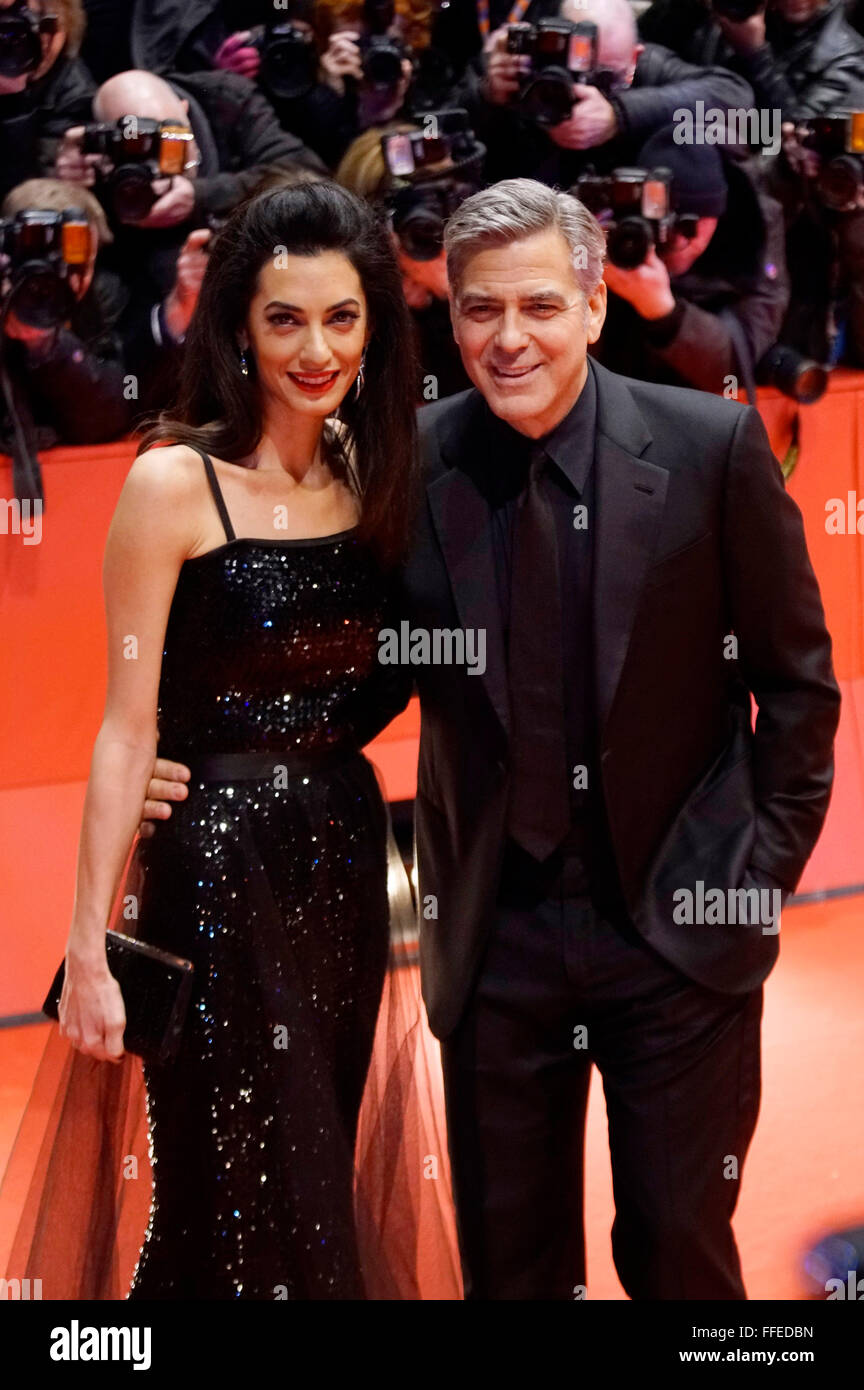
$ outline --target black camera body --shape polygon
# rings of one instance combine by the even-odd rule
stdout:
[[[359,46],[364,82],[373,89],[379,91],[395,89],[402,77],[402,62],[409,57],[409,50],[399,40],[388,34],[361,35]]]
[[[290,100],[306,96],[316,84],[318,68],[318,55],[314,36],[310,31],[290,22],[269,23],[254,32],[249,46],[257,48],[261,55],[261,65],[257,80],[270,94],[281,100]]]
[[[114,123],[91,123],[85,127],[82,146],[84,154],[101,154],[111,161],[111,170],[99,174],[99,190],[103,200],[119,221],[134,222],[147,216],[157,199],[152,187],[155,180],[182,173],[186,162],[186,151],[192,139],[191,129],[173,120],[160,121],[150,118],[124,116]]]
[[[476,139],[465,110],[458,108],[423,114],[424,130],[384,135],[381,142],[386,165],[395,182],[387,200],[393,229],[406,255],[417,261],[435,260],[442,250],[444,228],[448,219],[464,200],[482,187],[482,168],[486,150]]]
[[[570,191],[585,204],[598,220],[606,233],[608,261],[620,268],[632,270],[644,262],[652,246],[663,247],[673,229],[690,238],[696,234],[698,219],[694,214],[679,214],[673,208],[672,172],[665,168],[646,169],[635,167],[619,167],[606,176],[588,172],[582,174]]]
[[[69,316],[75,299],[71,278],[76,271],[83,274],[91,255],[90,229],[84,209],[68,208],[62,211],[35,209],[24,209],[7,219],[0,220],[0,252],[7,261],[2,277],[10,283],[5,300],[23,323],[35,328],[46,329],[55,327]]]
[[[815,182],[817,195],[826,207],[835,211],[850,211],[858,207],[858,198],[864,184],[864,112],[834,112],[796,122],[796,136],[802,147],[818,154],[823,164]]]
[[[394,23],[395,13],[394,0],[364,0],[363,14],[364,24],[368,32],[361,35],[359,45],[364,83],[375,91],[382,91],[395,89],[402,77],[402,62],[410,56],[409,51],[401,41],[388,32]]]
[[[14,0],[14,4],[0,12],[0,76],[7,78],[17,78],[35,71],[42,61],[41,36],[50,36],[58,33],[59,21],[56,15],[37,16],[29,9],[25,0]]]
[[[523,115],[542,126],[555,126],[570,116],[574,102],[573,88],[578,85],[596,86],[606,94],[612,89],[617,74],[597,66],[598,33],[596,24],[588,22],[573,23],[557,19],[542,19],[537,24],[521,23],[507,25],[507,53],[530,58],[530,70],[520,75],[517,102]]]

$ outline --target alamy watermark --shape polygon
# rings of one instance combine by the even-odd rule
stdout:
[[[28,498],[21,500],[16,498],[6,499],[0,498],[0,534],[21,535],[24,545],[39,545],[42,537],[42,520],[43,504],[41,499],[32,500]]]
[[[782,890],[752,886],[747,888],[706,888],[704,881],[698,880],[693,888],[678,888],[671,894],[675,905],[672,916],[675,925],[761,925],[763,935],[779,934],[782,899]]]
[[[379,663],[389,665],[466,665],[468,675],[482,675],[486,669],[486,629],[472,629],[412,628],[407,620],[403,620],[398,629],[386,628],[379,631]]]
[[[761,145],[767,154],[776,155],[780,152],[782,112],[779,108],[706,108],[705,102],[699,98],[694,104],[694,108],[679,108],[673,112],[673,141],[680,145]]]

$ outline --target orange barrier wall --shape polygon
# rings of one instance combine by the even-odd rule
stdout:
[[[38,1010],[63,948],[73,896],[76,844],[92,746],[101,719],[105,674],[101,571],[103,539],[135,447],[127,441],[85,449],[59,449],[42,456],[46,499],[40,544],[28,545],[20,534],[0,534],[0,644],[4,670],[0,705],[0,1018]],[[789,487],[804,512],[810,549],[822,587],[844,698],[834,798],[826,828],[798,891],[814,891],[864,883],[864,769],[860,731],[864,714],[864,573],[861,536],[826,534],[825,505],[829,498],[864,494],[864,373],[836,371],[824,401],[801,411],[800,460]],[[419,713],[414,702],[373,745],[370,754],[384,775],[390,800],[409,798],[414,794]],[[774,391],[760,393],[760,407],[778,458],[786,454],[794,405]],[[11,467],[0,458],[0,499],[11,498]],[[4,507],[0,512],[0,530],[11,531]]]

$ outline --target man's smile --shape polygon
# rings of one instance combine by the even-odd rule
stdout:
[[[530,366],[504,367],[491,364],[489,369],[492,375],[497,379],[505,381],[517,381],[522,380],[539,368],[542,364],[536,363]]]

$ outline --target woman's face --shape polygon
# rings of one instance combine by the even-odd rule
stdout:
[[[254,356],[265,413],[269,407],[285,408],[306,415],[326,417],[334,413],[357,376],[369,331],[366,300],[358,273],[345,254],[328,250],[309,257],[277,253],[260,270],[256,292],[250,304],[246,333],[240,336],[240,347]]]

